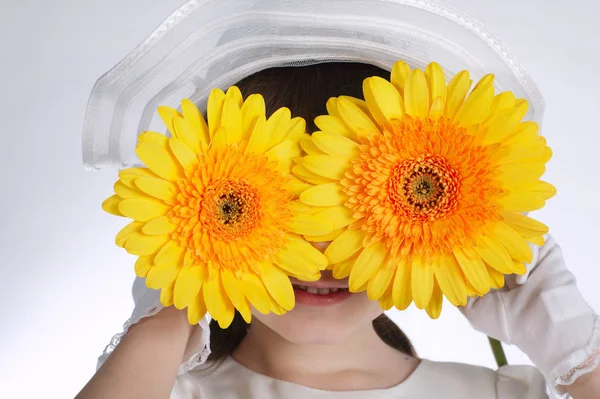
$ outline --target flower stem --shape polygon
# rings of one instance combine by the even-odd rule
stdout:
[[[508,364],[504,350],[501,342],[495,339],[488,336],[488,338],[494,357],[499,368]]]

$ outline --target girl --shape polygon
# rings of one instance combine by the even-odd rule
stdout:
[[[597,367],[600,347],[600,322],[596,314],[581,297],[571,274],[565,267],[559,247],[549,236],[544,246],[533,248],[535,256],[525,283],[507,275],[505,288],[474,300],[461,310],[475,329],[520,347],[539,367],[507,366],[495,371],[481,367],[450,363],[438,363],[419,358],[407,337],[381,310],[378,303],[368,299],[366,293],[348,293],[348,279],[334,279],[330,271],[323,271],[319,281],[305,283],[291,278],[296,296],[296,307],[285,315],[263,314],[253,310],[253,321],[248,325],[237,312],[232,325],[222,331],[213,320],[208,328],[205,319],[195,326],[189,325],[184,311],[160,305],[157,292],[147,289],[140,278],[133,284],[136,307],[123,335],[118,335],[101,359],[98,371],[77,397],[81,399],[110,398],[305,398],[470,398],[533,399],[562,396],[568,393],[577,399],[600,398],[600,372]],[[342,95],[362,97],[361,82],[371,76],[389,77],[389,71],[361,62],[322,62],[305,66],[263,68],[235,83],[246,97],[254,92],[264,95],[267,111],[287,107],[308,122],[309,132],[317,129],[309,124],[315,117],[326,113],[325,104],[330,97]],[[313,244],[323,252],[329,242]]]

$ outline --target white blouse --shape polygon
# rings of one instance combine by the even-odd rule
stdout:
[[[423,360],[413,373],[403,382],[391,388],[359,391],[327,391],[311,388],[261,375],[248,369],[229,356],[225,359],[211,364],[200,370],[193,370],[179,376],[171,394],[171,399],[233,399],[237,398],[252,399],[291,399],[308,398],[331,399],[356,399],[360,398],[395,399],[547,399],[544,378],[538,370],[531,366],[506,366],[496,371],[484,367],[455,363],[436,362]]]

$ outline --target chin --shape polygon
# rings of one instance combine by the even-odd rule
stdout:
[[[283,338],[293,343],[303,345],[323,345],[332,344],[344,340],[373,320],[382,313],[378,303],[367,298],[366,293],[352,294],[346,301],[330,306],[309,306],[297,304],[293,310],[282,315],[254,313],[253,317]]]

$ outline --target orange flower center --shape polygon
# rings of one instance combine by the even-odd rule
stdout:
[[[203,264],[209,263],[215,268],[227,268],[235,272],[254,268],[260,262],[267,260],[285,244],[284,233],[292,216],[289,204],[294,195],[283,189],[290,177],[276,170],[277,165],[262,154],[245,153],[236,146],[232,145],[218,150],[210,150],[205,154],[200,156],[197,167],[187,173],[186,177],[177,180],[178,192],[173,208],[169,215],[170,222],[177,226],[171,236],[191,253],[193,261]]]
[[[234,240],[245,236],[254,230],[261,218],[261,201],[257,190],[243,180],[219,179],[212,184],[206,189],[199,213],[200,219],[214,237],[223,240]]]
[[[494,203],[502,191],[494,173],[492,157],[497,148],[480,146],[474,134],[446,119],[413,118],[407,115],[402,121],[395,120],[390,122],[382,134],[371,134],[361,140],[361,154],[352,161],[352,166],[342,181],[345,193],[349,196],[347,205],[358,219],[357,224],[367,233],[365,245],[377,241],[383,242],[394,257],[431,256],[436,253],[449,252],[456,246],[469,246],[484,224],[491,220],[499,219]]]
[[[438,155],[421,158],[409,159],[401,162],[393,168],[390,178],[389,198],[396,214],[404,216],[409,219],[422,222],[433,221],[443,217],[457,208],[458,190],[460,182],[460,175],[450,166],[446,160]]]

